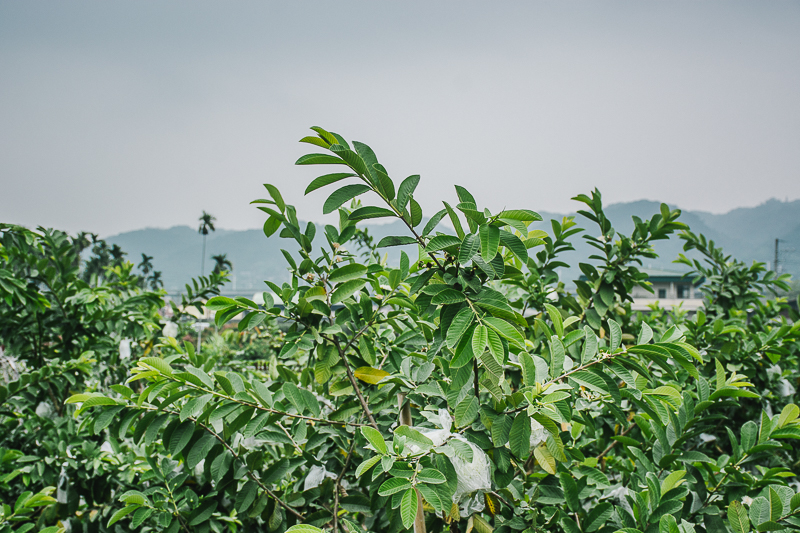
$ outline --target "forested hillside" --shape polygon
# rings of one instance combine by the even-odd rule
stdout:
[[[771,200],[756,207],[737,209],[724,214],[714,214],[696,211],[683,211],[680,219],[696,233],[702,233],[723,247],[726,253],[747,262],[755,260],[772,263],[774,255],[774,240],[780,238],[782,271],[792,273],[796,278],[800,270],[800,200],[789,202]],[[264,239],[261,229],[234,231],[220,229],[209,235],[205,273],[213,268],[212,255],[225,253],[234,265],[230,283],[225,290],[229,293],[248,294],[265,289],[262,280],[286,280],[288,275],[280,249],[285,246],[280,239]],[[195,229],[187,226],[177,226],[169,229],[149,228],[120,234],[107,239],[110,244],[119,244],[128,254],[128,260],[138,262],[143,252],[153,256],[155,268],[162,271],[165,287],[170,293],[179,291],[188,280],[199,274],[202,239]],[[613,204],[606,209],[607,214],[619,231],[628,233],[633,230],[632,216],[648,218],[659,210],[659,202],[642,200],[637,202]],[[672,262],[682,250],[683,241],[672,239],[654,244],[660,257],[644,265],[653,268],[683,270]],[[582,238],[574,236],[576,251],[564,254],[564,260],[573,267],[561,270],[561,277],[568,284],[580,274],[577,268],[577,258],[588,257],[589,249]],[[368,225],[369,233],[378,240],[383,236],[401,233],[400,221],[384,225]],[[565,215],[542,210],[543,221],[531,226],[550,229],[550,219],[560,219]],[[386,249],[392,264],[399,258],[400,248]]]

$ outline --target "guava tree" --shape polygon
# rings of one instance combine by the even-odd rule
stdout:
[[[605,216],[599,191],[576,197],[587,208],[579,213],[598,230],[584,235],[598,251],[581,269],[585,275],[572,295],[553,273],[572,236],[580,231],[572,218],[552,223],[553,234],[530,226],[542,217],[521,205],[494,213],[458,186],[455,199],[426,219],[415,195],[420,176],[394,181],[369,147],[320,128],[302,140],[323,150],[300,158],[298,165],[332,165],[335,170],[311,181],[306,194],[334,185],[322,211],[338,214],[338,226],[300,225],[298,214],[273,185],[265,185],[270,198],[255,201],[268,216],[263,231],[292,243],[283,251],[292,279],[280,285],[268,281],[263,306],[244,298],[213,297],[207,303],[220,327],[237,316],[240,331],[278,322],[288,329],[270,373],[230,369],[170,337],[139,360],[126,384],[113,385],[113,392],[91,391],[70,398],[85,428],[133,444],[148,458],[140,486],[118,495],[120,506],[106,526],[180,531],[404,531],[525,531],[681,533],[797,529],[800,498],[787,483],[797,454],[791,440],[800,437],[800,410],[791,402],[774,414],[760,408],[765,390],[754,389],[747,376],[710,351],[687,342],[686,324],[634,316],[629,307],[634,286],[650,287],[638,265],[655,254],[653,243],[686,228],[666,205],[649,220],[636,219],[632,235],[619,235]],[[356,224],[374,218],[398,219],[408,232],[384,238],[374,247],[416,246],[416,258],[403,252],[398,266],[382,263],[379,253],[355,254]],[[754,415],[731,426],[729,415],[744,412]],[[453,232],[439,225],[446,216]]]

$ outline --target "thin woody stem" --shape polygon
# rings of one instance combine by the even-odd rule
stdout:
[[[355,445],[356,441],[355,435],[354,435],[343,467],[336,479],[334,489],[335,497],[333,513],[334,521],[334,533],[338,533],[338,519],[339,497],[339,492],[341,481],[350,463]]]
[[[355,391],[362,408],[373,428],[379,431],[378,427],[359,387],[346,356],[346,347],[344,350],[335,335],[332,340],[344,365],[349,380]],[[331,306],[331,291],[328,291],[326,297],[327,302],[329,309]],[[329,318],[331,324],[335,324],[335,317],[332,309]],[[356,336],[345,346],[348,347],[355,341]],[[368,326],[368,324],[363,327],[361,331],[365,331]]]

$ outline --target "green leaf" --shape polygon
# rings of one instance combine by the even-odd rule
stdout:
[[[422,496],[435,510],[440,511],[444,510],[445,504],[438,492],[432,487],[423,483],[420,483],[415,486]],[[449,504],[452,502],[446,502]],[[360,530],[358,533],[362,533]]]
[[[783,409],[779,417],[778,426],[776,427],[782,428],[788,423],[792,422],[797,419],[800,414],[800,409],[797,405],[793,404],[787,404]]]
[[[518,347],[523,350],[525,350],[525,340],[516,328],[506,321],[495,317],[486,317],[482,319],[485,324],[501,336],[505,338]]]
[[[562,342],[557,336],[552,336],[548,344],[550,349],[550,373],[554,378],[562,374],[564,370],[564,364],[566,352]]]
[[[377,245],[378,248],[387,247],[417,244],[417,240],[413,237],[405,236],[386,236],[381,239]]]
[[[117,510],[111,517],[106,527],[109,527],[123,518],[140,507],[140,505],[132,504],[128,505],[122,509]]]
[[[172,369],[168,363],[161,358],[153,357],[144,357],[146,358],[139,359],[138,363],[144,364],[151,368],[156,370],[163,375],[172,376]]]
[[[469,395],[465,398],[456,406],[455,413],[455,423],[456,427],[465,427],[472,424],[477,416],[479,407],[479,400],[474,396]]]
[[[477,358],[483,353],[487,346],[488,342],[488,337],[489,329],[482,325],[477,325],[472,336],[472,347],[473,353]]]
[[[761,496],[754,498],[750,505],[749,518],[753,525],[757,527],[764,523],[771,521],[771,511],[769,501],[765,498]]]
[[[590,533],[599,529],[603,526],[610,516],[612,512],[613,508],[612,504],[605,502],[593,507],[586,518],[584,526],[586,532]]]
[[[234,506],[238,513],[244,514],[246,510],[250,507],[255,500],[258,492],[258,487],[255,481],[249,480],[237,493]]]
[[[781,517],[783,509],[783,503],[780,495],[776,492],[774,488],[769,487],[768,493],[769,497],[768,498],[770,510],[770,519],[773,521],[777,521]]]
[[[448,288],[435,294],[431,301],[431,305],[453,304],[466,301],[466,297],[462,292],[452,288]]]
[[[390,375],[389,373],[383,370],[370,367],[360,367],[354,371],[355,377],[364,382],[375,385],[382,381],[386,377]]]
[[[367,426],[362,426],[361,431],[372,447],[377,453],[386,454],[388,450],[386,443],[382,435],[378,431],[371,427]]]
[[[481,251],[481,256],[484,261],[489,262],[494,258],[498,250],[500,239],[500,230],[498,227],[485,224],[479,227]]]
[[[443,202],[447,213],[451,221],[456,232],[457,237],[459,241],[463,240],[465,236],[465,233],[463,229],[459,218],[457,214],[447,202]]]
[[[526,386],[533,386],[536,382],[536,368],[534,360],[528,353],[521,353],[519,359],[519,361],[522,368],[522,374],[523,384]]]
[[[559,476],[565,499],[570,510],[577,513],[580,509],[580,502],[578,492],[578,488],[572,474],[567,472],[561,472]]]
[[[362,194],[371,190],[369,186],[362,184],[351,184],[341,188],[332,193],[325,202],[323,208],[323,213],[326,214],[333,212],[345,203]]]
[[[413,488],[409,488],[403,495],[400,508],[402,521],[405,528],[410,528],[414,524],[417,513],[418,505],[418,500],[416,490]]]
[[[680,482],[686,475],[686,470],[679,470],[669,474],[661,483],[661,493],[664,494],[673,488],[679,486]]]
[[[507,231],[500,231],[500,243],[513,253],[523,264],[526,264],[529,256],[525,244],[514,234]]]
[[[392,210],[374,206],[365,206],[355,210],[349,215],[348,219],[352,221],[357,221],[377,218],[396,217],[397,215]]]
[[[217,505],[218,505],[216,501],[204,501],[201,505],[195,508],[195,509],[186,519],[190,526],[196,526],[201,524],[209,519],[216,509]]]
[[[542,221],[542,217],[536,212],[529,210],[505,210],[498,214],[496,217],[500,219],[515,220],[526,222]]]
[[[280,192],[274,185],[268,184],[264,184],[268,191],[270,195],[281,212],[284,212],[286,208],[285,203]]]
[[[239,303],[231,298],[220,296],[215,297],[211,298],[205,303],[205,307],[212,311],[217,311],[229,308],[230,307],[238,307]]]
[[[412,197],[409,206],[411,218],[411,223],[412,227],[417,227],[421,223],[423,216],[422,208]]]
[[[603,395],[609,395],[610,392],[606,383],[600,376],[594,373],[585,370],[583,371],[579,371],[569,375],[569,379],[572,379],[580,385],[586,387],[586,388]]]
[[[645,322],[642,322],[642,327],[638,336],[636,344],[640,345],[647,344],[652,340],[653,336],[653,332],[649,325]]]
[[[465,236],[460,245],[458,259],[459,263],[464,264],[468,263],[476,253],[478,253],[480,247],[480,243],[477,235],[470,233]]]
[[[446,478],[441,472],[435,469],[431,468],[423,468],[417,475],[417,480],[421,481],[425,483],[434,484],[441,484],[446,482]]]
[[[350,177],[356,177],[356,174],[350,173],[334,173],[321,176],[313,180],[306,189],[304,194],[306,195],[313,191],[328,185]]]
[[[733,500],[728,507],[727,515],[730,525],[734,533],[749,533],[750,527],[750,522],[745,508],[740,502]]]
[[[461,338],[473,322],[474,316],[474,312],[468,307],[466,307],[459,311],[452,321],[446,333],[446,343],[449,348],[453,349],[459,342]]]
[[[207,455],[210,450],[218,442],[210,433],[204,433],[192,446],[191,449],[186,457],[186,466],[190,469],[192,469],[198,465]]]
[[[184,449],[191,439],[192,435],[194,434],[195,426],[193,422],[187,420],[178,425],[173,431],[170,437],[169,446],[169,450],[173,457],[179,454]]]
[[[376,464],[381,460],[381,455],[376,455],[367,459],[360,463],[356,470],[356,477],[359,478],[366,472],[368,471]]]
[[[487,346],[494,357],[498,361],[503,361],[505,358],[505,352],[502,341],[497,333],[491,329],[487,329]]]
[[[564,334],[563,319],[560,313],[553,305],[545,303],[545,307],[552,322],[556,333],[559,337],[563,337]]]
[[[426,224],[420,236],[426,236],[433,231],[441,220],[447,213],[446,209],[442,209],[433,216]]]
[[[796,493],[798,494],[793,495],[790,501],[790,511],[795,511],[799,506],[800,508],[800,493]]]
[[[659,525],[659,533],[681,533],[679,529],[676,521],[674,517],[670,514],[665,514],[660,518]]]
[[[323,530],[313,526],[301,524],[302,525],[295,525],[286,530],[286,533],[324,533]]]
[[[335,156],[327,154],[308,154],[301,157],[296,161],[295,165],[307,165],[330,164],[347,164],[343,160]]]
[[[515,416],[509,435],[509,446],[513,455],[521,460],[526,460],[530,453],[531,422],[529,417],[526,412],[522,411]]]
[[[399,478],[388,478],[379,488],[377,493],[381,496],[388,496],[408,489],[411,485],[407,479]]]
[[[360,290],[366,283],[366,279],[356,279],[354,280],[348,281],[341,284],[335,289],[331,295],[331,303],[333,304],[340,303]]]
[[[266,237],[271,237],[277,230],[281,224],[281,220],[271,215],[265,222],[263,226],[263,231]]]
[[[538,464],[548,473],[554,475],[556,474],[556,468],[557,464],[555,459],[549,450],[544,446],[539,446],[534,449],[534,455]]]
[[[367,272],[367,267],[363,265],[355,263],[351,263],[340,267],[331,271],[328,278],[331,284],[335,284],[359,278],[365,273]]]
[[[622,335],[622,331],[620,325],[615,321],[611,319],[608,319],[608,323],[610,331],[610,349],[612,352],[619,348],[621,344]]]
[[[268,468],[262,475],[261,482],[266,485],[269,485],[282,479],[289,469],[290,464],[288,458],[283,458]]]
[[[581,363],[584,364],[590,361],[598,352],[598,345],[597,338],[593,330],[588,326],[584,326],[585,335],[585,339],[581,355]]]
[[[405,209],[406,205],[413,194],[420,180],[420,175],[412,175],[405,179],[399,186],[396,203],[398,208],[401,212]]]
[[[426,252],[433,252],[448,248],[452,246],[457,246],[461,244],[461,240],[456,237],[449,235],[438,235],[440,236],[433,237],[428,244],[425,249]]]

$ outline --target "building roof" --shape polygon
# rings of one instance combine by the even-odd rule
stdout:
[[[680,283],[691,283],[695,286],[699,286],[706,280],[703,276],[695,282],[693,277],[689,275],[689,271],[677,271],[647,268],[639,268],[640,271],[646,273],[648,276],[648,281],[652,283],[667,283],[671,282]],[[582,274],[579,279],[583,281],[587,280],[586,276]]]
[[[687,271],[676,271],[647,268],[640,268],[639,270],[647,274],[649,282],[680,282],[684,283],[688,282],[692,283],[694,278]],[[705,279],[701,277],[698,281],[693,283],[696,286],[700,285]]]

